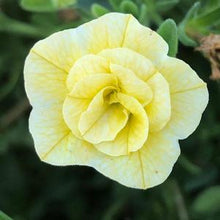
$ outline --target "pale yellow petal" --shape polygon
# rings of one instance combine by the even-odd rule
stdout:
[[[92,166],[105,175],[113,179],[126,186],[136,188],[143,189],[150,188],[159,184],[166,180],[170,173],[180,153],[178,141],[167,135],[163,133],[150,134],[150,135],[146,143],[139,151],[129,154],[128,156],[110,157],[105,156],[101,157],[97,156],[95,159],[91,159],[88,165]]]
[[[129,95],[135,98],[144,106],[150,102],[152,98],[152,91],[148,84],[137,77],[136,76],[132,71],[119,65],[113,64],[111,64],[110,67],[112,73],[118,78],[119,82],[119,87],[122,93],[128,94]]]
[[[63,119],[62,112],[62,106],[58,105],[55,105],[50,107],[44,108],[34,108],[31,113],[29,121],[29,127],[34,140],[35,146],[35,148],[40,158],[42,158],[55,146],[70,133],[70,131],[66,125]]]
[[[144,145],[137,153],[139,156],[139,160],[141,168],[142,176],[143,188],[149,188],[160,184],[166,180],[170,173],[180,153],[180,150],[178,142],[174,137],[163,132],[157,132],[159,133],[150,134],[148,140]]]
[[[198,126],[201,119],[202,114],[206,107],[208,102],[208,91],[206,86],[204,83],[203,87],[192,90],[190,90],[183,92],[177,92],[173,94],[171,94],[171,119],[168,123],[166,127],[164,129],[168,130],[170,133],[176,135],[178,139],[183,139],[189,136],[197,127]]]
[[[36,43],[32,49],[32,53],[33,51],[44,59],[62,69],[68,73],[75,62],[77,60],[81,57],[87,54],[95,54],[106,48],[113,48],[120,47],[123,41],[127,25],[130,15],[123,14],[119,13],[109,13],[99,18],[84,24],[76,28],[62,31],[53,34],[45,39],[40,41]]]
[[[155,69],[152,63],[152,62],[142,55],[134,51],[127,48],[117,48],[113,49],[106,49],[97,54],[105,58],[111,63],[113,64],[117,64],[129,69],[135,73],[139,78],[145,81],[151,76],[155,73]]]
[[[165,78],[170,86],[171,98],[171,120],[165,129],[169,129],[169,131],[176,135],[178,138],[183,139],[190,135],[196,128],[200,122],[201,116],[208,102],[208,93],[206,83],[202,81],[192,68],[187,64],[181,60],[175,58],[167,57],[164,61],[158,68],[161,73]]]
[[[154,31],[149,28],[142,25],[132,16],[131,16],[128,23],[125,34],[124,40],[122,46],[133,50],[143,55],[149,59],[155,64],[158,65],[166,56],[168,52],[168,46],[164,39],[158,34]]]
[[[83,139],[79,130],[78,127],[80,116],[88,107],[92,99],[90,98],[79,98],[68,95],[65,100],[63,104],[63,117],[67,125],[73,134],[78,138]]]
[[[106,87],[112,86],[117,84],[117,80],[113,75],[107,74],[93,74],[95,75],[90,75],[85,78],[82,79],[76,83],[73,89],[69,95],[66,98],[63,105],[63,113],[65,121],[73,133],[73,134],[79,138],[83,138],[80,132],[78,127],[80,116],[88,107],[94,96],[101,90]]]
[[[113,140],[119,131],[125,126],[128,119],[128,115],[126,109],[118,103],[109,104],[105,98],[105,96],[112,91],[112,88],[107,87],[99,92],[94,98],[91,102],[86,111],[82,113],[79,122],[79,129],[84,139],[94,144],[101,143],[99,142]]]
[[[89,41],[89,51],[94,54],[98,53],[104,49],[109,48],[114,48],[121,47],[123,44],[126,31],[129,20],[131,16],[131,15],[119,13],[109,13],[96,19],[84,25],[85,28],[89,34],[88,43]]]
[[[130,97],[121,93],[119,93],[109,99],[114,103],[120,102],[118,103],[120,103],[130,112],[129,119],[126,126],[121,130],[115,138],[114,140],[97,144],[95,146],[98,150],[106,154],[113,156],[117,156],[129,154],[131,152],[136,151],[142,147],[148,136],[148,118],[146,114],[146,113],[141,105],[137,100],[132,97]]]
[[[181,92],[194,89],[205,86],[205,84],[199,77],[196,73],[188,64],[183,61],[176,58],[168,57],[160,64],[162,65],[158,66],[158,71],[164,76],[168,83],[170,88],[170,92],[172,93]]]
[[[153,92],[153,99],[151,103],[145,107],[147,113],[149,118],[149,126],[150,132],[156,132],[162,129],[167,123],[170,120],[171,112],[170,93],[168,84],[164,78],[160,73],[158,73],[154,75],[147,81],[148,84],[151,88]]]
[[[86,142],[75,137],[66,125],[63,119],[62,113],[62,109],[58,106],[46,110],[42,108],[34,109],[32,110],[30,118],[29,123],[30,130],[33,137],[36,151],[40,158],[44,161],[51,164],[58,165],[75,165],[73,164],[82,165],[86,165],[90,159],[91,155],[95,153],[93,149],[93,146]]]
[[[71,69],[68,76],[67,81],[67,86],[69,91],[71,91],[75,84],[75,83],[89,75],[100,73],[108,73],[110,72],[109,67],[109,62],[104,58],[103,57],[90,54],[88,55],[86,55],[81,58],[77,60]]]
[[[37,42],[31,50],[31,52],[35,53],[36,54],[49,63],[53,64],[67,73],[68,73],[71,68],[77,59],[78,59],[86,54],[90,53],[89,52],[88,42],[89,34],[84,25],[82,25],[78,27],[78,28],[66,30],[55,33],[44,39]]]
[[[63,100],[64,100],[67,93],[65,82],[67,75],[66,73],[58,68],[54,65],[50,63],[43,59],[35,53],[31,52],[26,59],[25,63],[24,72],[25,88],[29,99],[31,104],[35,107],[42,107],[46,108],[54,105],[62,105]]]
[[[99,91],[108,86],[112,86],[116,87],[118,82],[117,83],[117,79],[114,75],[106,74],[93,74],[95,75],[90,75],[84,78],[77,82],[73,88],[73,89],[70,94],[70,96],[77,98],[93,98]]]

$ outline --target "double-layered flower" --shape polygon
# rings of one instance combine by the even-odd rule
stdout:
[[[180,153],[178,139],[184,139],[193,132],[198,125],[208,100],[207,86],[188,65],[181,60],[167,56],[168,45],[158,34],[150,29],[139,24],[133,16],[117,13],[111,13],[73,29],[65,30],[54,34],[35,44],[25,62],[25,86],[30,102],[33,107],[30,118],[30,130],[33,136],[36,150],[41,160],[54,165],[87,165],[93,167],[105,175],[127,186],[145,189],[159,184],[165,180],[169,174]]]

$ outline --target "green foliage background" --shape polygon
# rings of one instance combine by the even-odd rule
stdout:
[[[111,0],[107,1],[95,0],[74,1],[68,0],[24,0],[20,1],[12,0],[0,0],[0,211],[0,220],[12,218],[18,220],[45,220],[102,219],[106,220],[115,219],[145,219],[152,220],[156,219],[181,220],[215,220],[220,219],[220,126],[220,87],[219,82],[210,80],[209,76],[211,72],[210,65],[200,52],[195,51],[194,47],[198,44],[197,39],[193,38],[196,34],[203,36],[213,33],[220,34],[220,0],[202,0],[194,5],[195,1],[187,0]],[[109,11],[117,11],[131,13],[138,18],[140,22],[158,31],[171,46],[170,55],[175,56],[176,52],[177,35],[180,41],[177,56],[191,65],[203,80],[207,82],[210,94],[210,102],[204,114],[200,125],[196,132],[187,139],[180,142],[182,153],[168,180],[159,186],[145,191],[127,188],[107,178],[88,167],[59,167],[51,166],[40,161],[35,152],[32,139],[28,131],[28,117],[30,110],[24,90],[22,73],[25,58],[29,50],[35,42],[56,31],[77,26]],[[170,18],[163,23],[166,18]]]

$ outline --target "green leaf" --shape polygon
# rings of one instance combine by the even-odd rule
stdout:
[[[163,38],[168,44],[169,46],[169,50],[168,55],[174,57],[176,56],[178,49],[178,42],[177,29],[175,21],[171,19],[167,19],[162,23],[157,31]]]
[[[182,154],[179,159],[179,161],[178,161],[181,166],[191,174],[193,175],[197,175],[201,173],[202,171],[200,167],[190,161],[187,157]]]
[[[192,208],[192,210],[196,213],[204,215],[207,214],[209,215],[218,211],[219,211],[220,197],[220,186],[215,186],[213,187],[209,187],[211,188],[207,189],[200,194],[199,195],[193,203]]]
[[[127,0],[125,0],[121,2],[120,6],[120,10],[125,13],[130,13],[134,15],[134,16],[138,16],[139,11],[137,6],[134,2]]]
[[[39,12],[47,12],[54,11],[65,8],[76,3],[78,1],[76,0],[22,0],[21,3],[21,7],[26,10],[30,11]]]
[[[201,15],[197,17],[192,21],[195,25],[204,26],[211,26],[216,24],[220,22],[220,7],[218,8],[217,8],[211,11],[204,13]]]
[[[145,4],[142,4],[140,8],[139,19],[137,20],[141,21],[139,22],[147,26],[149,26],[149,17],[147,7]]]
[[[110,11],[106,8],[100,5],[101,4],[94,3],[91,8],[91,11],[94,16],[97,17],[101,16],[109,12]]]
[[[200,2],[196,2],[190,9],[187,13],[185,17],[181,23],[179,24],[178,29],[178,33],[179,39],[185,46],[189,46],[193,47],[197,46],[197,42],[190,38],[186,33],[186,28],[191,19],[193,19],[195,17],[200,6]]]
[[[11,218],[7,215],[1,211],[0,212],[0,220],[12,220],[12,218]]]
[[[122,1],[123,0],[109,0],[109,3],[115,11],[118,11],[119,10],[119,6]]]
[[[177,5],[178,2],[179,4],[179,0],[168,0],[166,1],[158,1],[155,3],[156,5],[157,12],[158,11],[162,12],[165,11],[172,9],[175,5]]]
[[[42,33],[42,32],[39,28],[17,20],[10,18],[4,14],[0,12],[0,32],[6,32],[13,33],[26,36],[33,37],[43,37],[47,36],[47,33]]]

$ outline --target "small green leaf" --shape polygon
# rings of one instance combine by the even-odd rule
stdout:
[[[216,213],[218,210],[219,212],[220,196],[220,186],[215,186],[207,189],[200,194],[199,195],[193,203],[192,208],[192,210],[196,213],[205,215],[206,214],[211,215],[209,214]]]
[[[149,17],[147,7],[145,4],[142,4],[140,8],[139,19],[140,23],[145,24],[143,25],[149,26]]]
[[[99,4],[95,3],[94,3],[91,8],[91,11],[94,16],[97,17],[101,16],[109,12],[109,10]]]
[[[179,4],[179,0],[169,0],[165,1],[157,1],[156,3],[156,7],[157,11],[164,12],[162,11],[167,11],[171,9],[176,5],[177,5],[178,2]]]
[[[157,31],[163,38],[168,44],[169,46],[169,50],[168,55],[174,57],[176,56],[178,49],[178,42],[177,29],[175,21],[171,19],[167,19],[162,23]]]
[[[37,27],[31,25],[27,23],[16,20],[11,18],[0,12],[0,32],[6,32],[13,33],[26,36],[33,37],[43,37],[47,36],[47,33],[42,33],[42,31]]]
[[[7,215],[1,211],[0,212],[0,220],[12,220],[12,218],[11,218]]]
[[[122,1],[123,0],[109,0],[109,3],[115,11],[118,11],[119,10],[119,6]]]
[[[190,9],[187,13],[185,17],[181,23],[179,24],[178,29],[178,33],[179,39],[185,46],[189,46],[193,47],[197,46],[197,42],[190,38],[186,33],[186,27],[190,21],[191,20],[195,17],[200,6],[200,2],[196,2]]]
[[[121,2],[120,6],[120,10],[125,13],[130,13],[134,15],[134,16],[138,16],[139,11],[137,5],[133,2],[129,0],[125,0]]]
[[[218,8],[217,8],[211,11],[205,13],[197,17],[192,21],[195,25],[204,26],[211,26],[216,24],[220,22],[220,7]]]
[[[76,0],[46,0],[48,1],[42,0],[22,0],[21,3],[21,7],[26,10],[30,11],[39,12],[46,12],[55,11],[60,9],[65,8],[76,3],[78,1]]]

